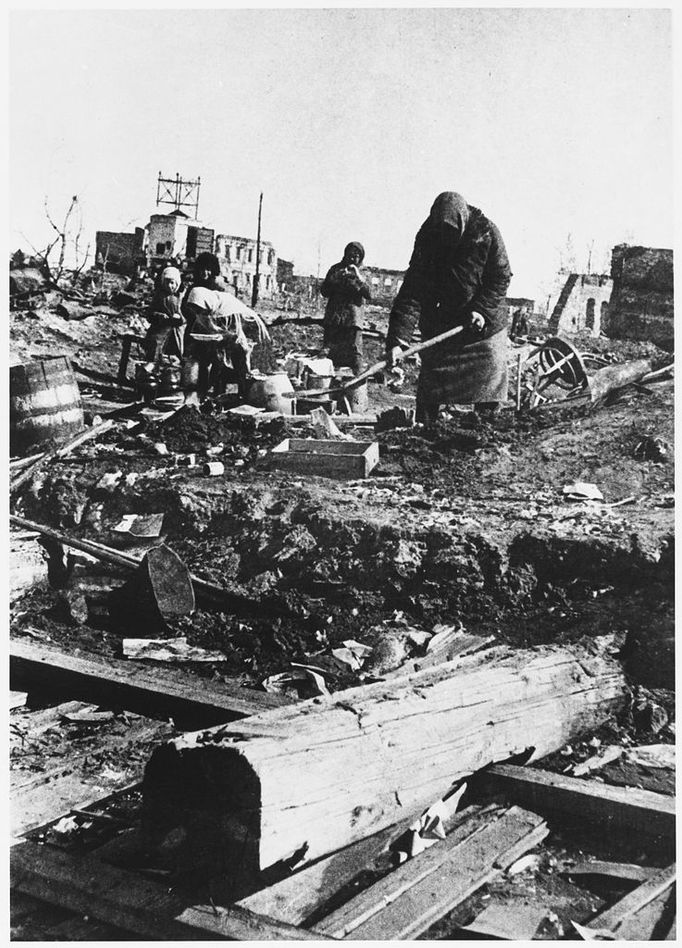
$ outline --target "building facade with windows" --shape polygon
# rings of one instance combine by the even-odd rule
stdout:
[[[570,335],[580,333],[588,333],[595,337],[600,335],[608,314],[609,303],[613,287],[613,281],[608,275],[570,273],[567,278],[552,308],[548,323],[548,330],[554,334]]]
[[[255,239],[232,235],[218,234],[215,241],[215,252],[220,261],[223,275],[238,293],[247,294],[252,291],[256,270],[256,261],[257,243]],[[261,241],[260,248],[259,283],[259,297],[270,298],[276,295],[278,291],[277,271],[278,261],[276,252],[272,244],[266,241]]]
[[[206,227],[180,210],[175,210],[168,214],[152,214],[147,229],[147,257],[150,266],[161,265],[167,261],[178,258],[191,262],[202,252],[213,252],[214,233],[213,229]]]
[[[391,304],[403,282],[405,271],[368,266],[360,269],[370,288],[373,303],[383,304]]]

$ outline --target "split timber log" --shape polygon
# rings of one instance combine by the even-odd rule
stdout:
[[[590,398],[593,403],[604,399],[609,393],[623,388],[640,380],[652,371],[652,364],[650,360],[641,359],[620,364],[610,365],[596,371],[589,376],[589,386]]]
[[[489,764],[529,750],[536,759],[556,750],[581,733],[602,723],[623,704],[628,691],[621,666],[612,656],[613,639],[605,637],[570,647],[544,647],[521,651],[503,647],[388,682],[374,683],[252,717],[238,724],[186,735],[154,751],[146,770],[144,785],[144,820],[151,844],[168,846],[175,841],[177,859],[204,872],[240,865],[245,872],[258,871],[297,854],[311,860],[353,843],[438,800],[461,778]]]

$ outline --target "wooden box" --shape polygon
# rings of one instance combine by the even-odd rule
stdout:
[[[270,466],[295,473],[351,479],[366,477],[379,461],[379,447],[377,442],[320,440],[290,438],[283,441],[273,448],[269,456]]]

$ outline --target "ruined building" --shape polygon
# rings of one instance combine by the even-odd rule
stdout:
[[[646,340],[671,351],[674,344],[674,288],[673,251],[669,249],[660,249],[622,244],[613,248],[611,271],[613,290],[606,328],[606,334],[612,338]]]
[[[597,337],[603,329],[607,315],[614,281],[607,275],[570,273],[567,278],[551,310],[548,325],[548,331],[553,334],[568,335],[587,332]]]
[[[133,233],[102,231],[96,231],[96,263],[110,272],[131,275],[138,266],[144,267],[147,263],[145,249],[146,233],[144,228],[138,227]]]
[[[373,303],[382,303],[391,304],[403,282],[405,271],[368,266],[362,268],[363,275],[370,288]]]
[[[220,258],[223,275],[236,290],[247,294],[252,290],[256,269],[256,239],[231,235],[217,234],[214,253]],[[266,241],[261,241],[260,250],[260,265],[259,296],[268,298],[277,294],[277,256],[273,245]]]
[[[211,253],[213,246],[214,230],[204,226],[195,219],[190,218],[181,210],[177,209],[167,214],[152,214],[147,228],[148,238],[147,244],[148,254],[148,264],[152,266],[160,265],[169,260],[179,257],[190,262],[194,260],[199,253],[207,251]]]

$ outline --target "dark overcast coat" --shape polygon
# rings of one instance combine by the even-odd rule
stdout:
[[[417,323],[425,340],[457,325],[466,324],[472,311],[480,312],[486,321],[482,333],[466,333],[466,338],[488,339],[507,326],[508,312],[505,302],[507,289],[512,275],[504,244],[498,228],[478,209],[466,204],[460,196],[452,192],[445,192],[436,199],[429,216],[418,232],[409,266],[402,286],[394,302],[389,320],[388,347],[408,343]],[[443,240],[443,232],[449,235],[447,240]]]
[[[364,301],[372,299],[369,289],[365,282],[346,270],[346,265],[343,260],[330,268],[319,291],[327,300],[324,321],[325,327],[332,329],[353,327],[359,329],[365,324],[362,309]],[[346,246],[346,253],[351,247],[360,250],[361,262],[364,257],[364,248],[358,242],[353,242]]]

